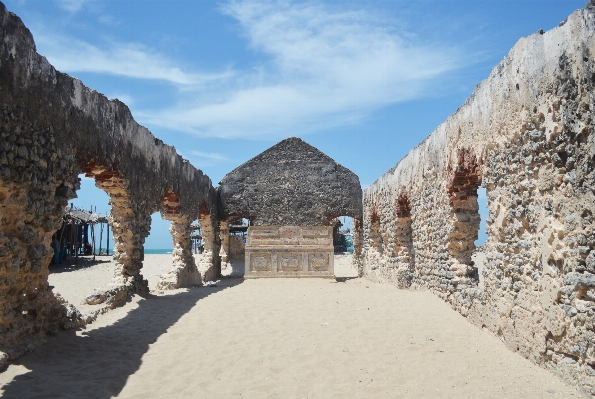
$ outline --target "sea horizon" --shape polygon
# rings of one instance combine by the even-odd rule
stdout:
[[[171,254],[173,250],[174,249],[159,249],[149,248],[151,249],[145,248],[144,250],[145,254]]]

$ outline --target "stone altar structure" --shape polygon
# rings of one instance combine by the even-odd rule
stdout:
[[[358,224],[361,220],[361,186],[356,175],[299,138],[292,137],[282,141],[238,167],[223,178],[219,186],[219,205],[221,253],[222,263],[229,262],[229,267],[234,268],[233,260],[229,255],[229,235],[226,221],[241,218],[249,219],[250,223],[245,251],[245,277],[333,277],[333,238],[331,222],[338,216],[351,216]]]
[[[249,228],[245,256],[245,278],[264,277],[334,277],[333,268],[334,251],[333,242],[333,228],[328,226],[254,226]]]
[[[429,289],[478,326],[490,330],[511,349],[579,386],[590,395],[595,395],[595,227],[593,217],[595,206],[595,2],[591,1],[586,7],[573,13],[557,27],[547,32],[540,31],[519,41],[462,106],[422,142],[364,192],[363,254],[361,260],[361,273],[371,280],[390,283],[405,288]],[[475,248],[480,219],[477,199],[479,186],[486,188],[488,204],[487,240],[481,249]],[[476,264],[473,259],[486,258],[485,264]]]

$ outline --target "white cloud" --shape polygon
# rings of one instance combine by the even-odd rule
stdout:
[[[209,137],[277,138],[317,131],[361,122],[374,111],[398,102],[419,98],[431,93],[432,85],[446,73],[467,63],[457,49],[449,46],[427,44],[395,23],[363,10],[350,10],[317,2],[231,0],[221,7],[222,12],[236,20],[250,48],[266,60],[243,71],[227,69],[210,73],[202,73],[182,68],[174,61],[142,44],[113,42],[94,44],[72,37],[41,31],[35,34],[39,50],[59,70],[70,73],[85,72],[116,75],[139,79],[167,81],[177,87],[179,103],[134,114],[143,123]],[[74,12],[81,9],[85,0],[64,0],[60,3]],[[117,96],[130,106],[132,98]]]
[[[57,3],[59,7],[71,13],[75,13],[81,10],[84,5],[90,1],[88,0],[57,0]]]
[[[204,158],[212,160],[222,161],[226,161],[230,159],[218,153],[207,153],[194,150],[190,152],[195,156],[200,158]]]
[[[141,44],[111,42],[105,49],[71,37],[58,35],[43,31],[35,34],[37,45],[39,49],[58,70],[65,72],[90,72],[124,76],[133,78],[155,80],[162,80],[179,85],[200,85],[208,82],[230,78],[234,73],[230,70],[214,73],[188,73],[183,71],[164,56]]]
[[[116,18],[111,15],[107,14],[105,14],[98,16],[98,18],[97,18],[99,22],[105,25],[112,26],[116,26],[120,24],[120,22]]]
[[[358,122],[377,109],[401,101],[413,99],[426,94],[429,84],[447,72],[459,67],[463,61],[456,50],[416,42],[408,32],[398,32],[398,26],[389,26],[380,19],[363,11],[344,11],[315,3],[295,3],[288,1],[263,2],[250,0],[229,2],[221,10],[238,21],[253,50],[268,55],[272,61],[258,67],[258,73],[247,72],[239,77],[232,89],[219,90],[220,99],[216,102],[197,93],[192,101],[185,100],[177,105],[165,110],[143,114],[142,118],[149,123],[205,136],[226,137],[283,137]]]

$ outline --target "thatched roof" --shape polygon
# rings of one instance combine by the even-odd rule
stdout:
[[[107,217],[88,211],[72,207],[68,207],[65,209],[64,218],[66,220],[73,220],[79,222],[94,224],[99,223],[108,223]]]

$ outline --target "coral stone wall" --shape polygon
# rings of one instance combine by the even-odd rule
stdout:
[[[173,148],[164,144],[146,129],[136,123],[125,104],[117,100],[110,101],[104,96],[86,87],[78,80],[55,70],[44,57],[37,54],[32,36],[17,16],[11,13],[0,2],[0,166],[0,323],[0,349],[13,357],[25,350],[31,343],[49,333],[80,322],[80,313],[54,296],[47,281],[48,267],[52,254],[50,243],[52,235],[61,225],[63,212],[68,200],[75,197],[80,172],[96,179],[96,185],[109,193],[112,210],[110,218],[115,240],[115,259],[118,265],[114,278],[103,292],[94,293],[87,298],[90,303],[108,302],[113,305],[131,293],[146,290],[148,286],[141,273],[145,237],[149,234],[151,214],[159,210],[165,218],[173,221],[172,232],[176,247],[174,253],[174,270],[183,271],[173,285],[196,282],[200,277],[192,259],[186,225],[197,219],[200,204],[209,203],[212,210],[216,210],[216,193],[208,177],[180,157]],[[0,365],[5,357],[0,356]]]
[[[252,226],[304,226],[327,225],[337,216],[349,216],[361,220],[361,188],[358,176],[314,147],[295,137],[291,137],[280,142],[253,158],[224,176],[218,189],[220,194],[220,209],[219,214],[222,219],[237,217],[250,219]]]
[[[229,237],[229,257],[232,259],[236,259],[243,260],[245,257],[245,244],[243,236],[231,235]]]
[[[363,251],[359,260],[362,274],[371,279],[406,287],[428,288],[477,325],[485,327],[497,335],[513,350],[575,383],[588,393],[595,394],[595,237],[593,217],[595,206],[595,135],[593,131],[595,107],[595,6],[588,4],[551,31],[536,33],[519,41],[507,56],[475,90],[472,96],[451,116],[395,166],[364,191]],[[488,197],[487,240],[482,250],[486,258],[481,277],[471,259],[479,226],[477,187],[486,187]]]

